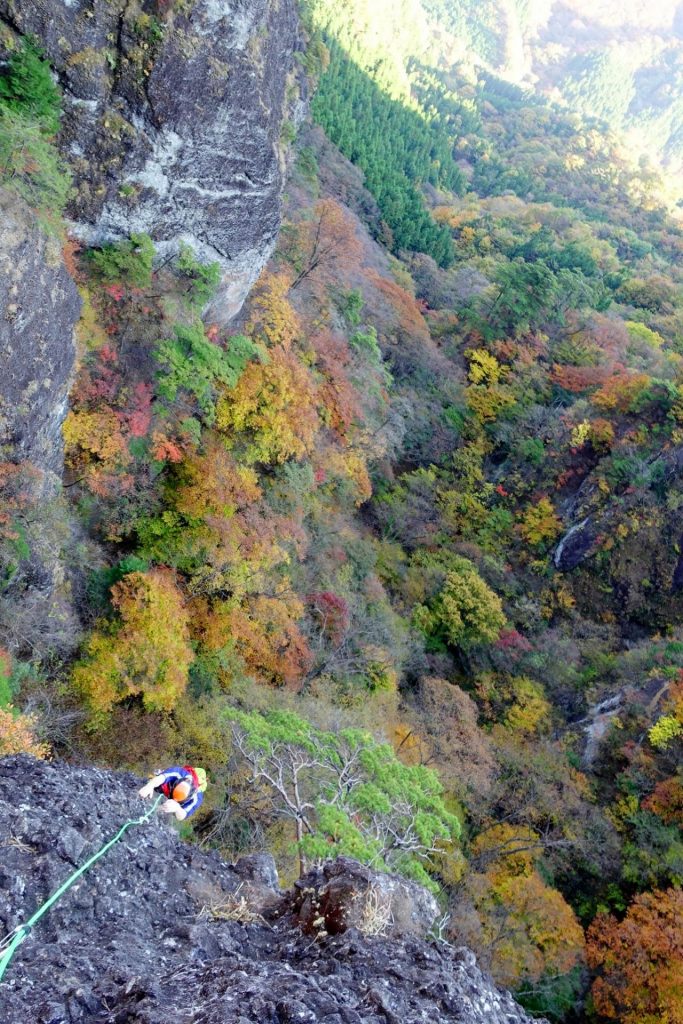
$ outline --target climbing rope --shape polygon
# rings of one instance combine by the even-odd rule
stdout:
[[[136,825],[140,825],[149,820],[163,798],[159,796],[151,808],[141,817],[127,821],[121,828],[118,833],[94,854],[61,885],[26,923],[18,926],[0,942],[0,983],[6,969],[19,946],[27,937],[36,923],[61,897],[74,883],[81,876],[120,839],[129,828]]]

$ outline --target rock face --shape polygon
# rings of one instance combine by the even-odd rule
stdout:
[[[44,234],[26,204],[12,192],[0,190],[0,336],[0,451],[13,462],[30,462],[49,475],[60,473],[63,453],[61,427],[66,411],[68,391],[75,354],[73,332],[80,310],[80,297],[62,262],[58,243]]]
[[[581,522],[571,527],[561,540],[556,549],[554,556],[554,564],[561,572],[567,572],[572,570],[582,563],[592,550],[595,540],[595,532],[588,516]]]
[[[40,652],[72,649],[80,632],[73,612],[60,556],[64,540],[57,499],[63,461],[62,425],[65,415],[75,356],[74,328],[80,313],[80,296],[63,263],[59,241],[45,234],[27,205],[15,193],[0,189],[0,462],[21,464],[15,492],[20,496],[21,547],[15,549],[6,542],[0,545],[0,644],[33,656]],[[6,495],[1,494],[0,509]]]
[[[433,896],[424,888],[400,877],[375,872],[366,866],[344,856],[310,872],[296,884],[292,908],[301,928],[312,935],[324,930],[329,935],[340,934],[352,927],[375,934],[401,938],[411,934],[423,938],[427,935],[439,914],[439,907]]]
[[[303,113],[304,78],[296,72],[295,53],[300,44],[295,0],[53,0],[0,0],[0,15],[14,30],[37,37],[58,73],[66,104],[59,143],[75,174],[77,193],[70,210],[77,234],[92,243],[140,232],[150,233],[162,258],[176,253],[181,242],[189,244],[203,261],[219,261],[224,271],[223,286],[209,314],[224,323],[237,312],[272,251],[279,229],[284,167],[282,138]]]
[[[473,954],[406,935],[380,936],[372,937],[345,923],[337,934],[304,934],[299,926],[302,887],[291,893],[280,892],[272,860],[263,854],[227,866],[217,855],[180,842],[173,829],[158,819],[132,829],[44,917],[18,950],[0,985],[0,1017],[4,1024],[226,1024],[498,1024],[519,1024],[530,1020],[509,995],[499,992],[477,968]],[[37,762],[24,755],[0,760],[0,928],[4,933],[24,921],[64,879],[144,806],[135,793],[140,781],[128,775]],[[305,880],[303,888],[330,895],[333,889],[349,893],[356,878],[361,899],[382,877],[344,860]],[[397,902],[402,888],[415,915],[417,892],[397,879],[383,883]]]

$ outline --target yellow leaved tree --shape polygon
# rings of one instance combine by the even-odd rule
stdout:
[[[182,695],[187,685],[189,668],[195,656],[189,641],[188,616],[183,596],[178,587],[174,573],[167,569],[156,568],[147,572],[131,572],[112,587],[112,603],[118,614],[116,621],[101,624],[92,634],[86,644],[83,659],[76,664],[72,674],[73,686],[83,697],[90,711],[90,727],[95,729],[103,725],[115,704],[131,696],[140,695],[146,709],[152,711],[170,711]]]

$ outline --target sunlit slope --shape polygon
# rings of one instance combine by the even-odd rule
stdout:
[[[662,162],[677,174],[683,165],[683,19],[674,0],[651,3],[632,0],[622,3],[606,0],[594,4],[584,0],[528,0],[403,0],[397,4],[352,0],[342,9],[330,0],[312,0],[311,5],[320,24],[394,97],[406,97],[409,92],[406,64],[412,59],[443,70],[455,64],[483,65],[505,78],[534,88],[540,93],[579,112],[605,119],[613,128],[626,133],[636,159],[643,155]]]

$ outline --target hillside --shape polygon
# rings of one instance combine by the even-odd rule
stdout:
[[[369,4],[364,0],[354,0],[352,17],[344,18],[347,43],[362,36],[374,48],[383,35],[365,29],[376,21],[384,25],[392,40],[387,55],[382,52],[383,76],[395,91],[401,88],[404,61],[409,57],[441,72],[457,65],[466,73],[484,69],[562,107],[582,114],[595,123],[604,123],[627,138],[631,157],[662,164],[676,180],[679,196],[683,158],[682,23],[677,0],[663,0],[655,5],[632,0],[626,3],[589,3],[585,0],[546,0],[522,3],[515,0],[405,0],[395,15],[395,5]],[[335,4],[319,4],[328,20],[335,18]],[[366,67],[371,67],[379,54],[373,53]],[[418,31],[404,29],[408,26],[419,26]]]
[[[602,124],[461,61],[416,0],[393,5],[311,3],[258,2],[247,16],[237,0],[140,0],[64,6],[56,31],[38,2],[12,14],[0,1],[6,61],[0,76],[0,200],[8,228],[0,239],[0,348],[10,369],[0,384],[3,460],[0,471],[0,751],[146,773],[167,763],[204,765],[211,781],[202,810],[183,827],[183,837],[230,859],[267,850],[287,884],[342,856],[418,883],[438,902],[443,937],[475,952],[479,964],[530,1013],[566,1023],[680,1024],[683,757],[683,234],[660,176]],[[101,41],[112,47],[103,64],[92,56]]]
[[[477,5],[468,14],[468,24],[476,26],[471,38],[472,49],[494,71],[564,106],[608,123],[611,128],[625,135],[634,158],[660,162],[680,182],[682,163],[683,94],[681,76],[683,57],[679,4],[672,0],[655,4],[606,2],[591,4],[575,0],[540,4],[490,4],[490,11]],[[459,4],[455,3],[439,11],[438,18],[448,24]]]

